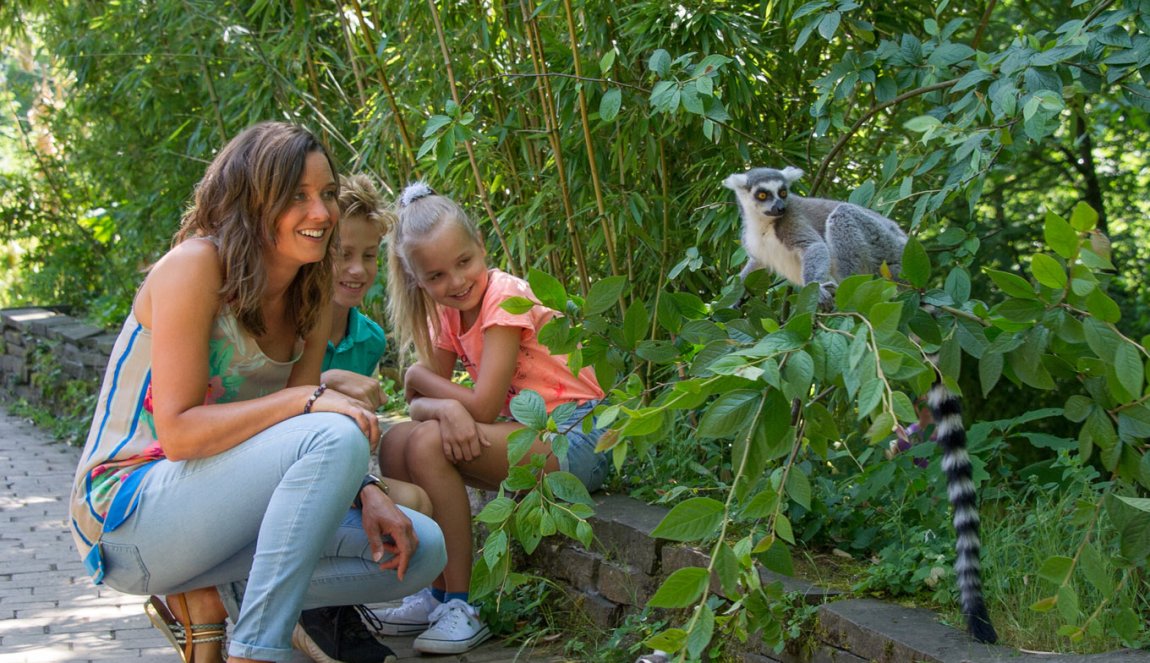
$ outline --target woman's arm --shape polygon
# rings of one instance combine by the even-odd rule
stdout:
[[[221,305],[218,294],[222,279],[216,247],[208,241],[191,240],[178,245],[156,264],[146,279],[134,305],[137,319],[151,330],[153,414],[158,438],[166,456],[172,460],[183,460],[214,455],[235,446],[274,424],[301,413],[305,404],[316,388],[315,384],[299,384],[257,399],[223,404],[204,405],[209,373],[209,343],[213,326]],[[364,430],[378,432],[374,416],[356,416],[364,410],[336,391],[322,397],[313,405],[313,411],[340,411],[358,420]]]
[[[508,391],[517,365],[522,329],[518,327],[492,326],[484,331],[484,349],[481,361],[482,371],[476,378],[473,390],[454,383],[449,379],[450,373],[445,376],[423,364],[417,364],[408,369],[405,375],[405,388],[415,394],[434,398],[458,401],[478,423],[492,423],[499,415],[505,405]]]

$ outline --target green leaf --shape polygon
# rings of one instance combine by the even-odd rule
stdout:
[[[1113,366],[1119,381],[1129,394],[1135,398],[1141,396],[1143,392],[1144,374],[1144,369],[1139,352],[1131,343],[1123,342],[1118,346],[1115,356]]]
[[[569,503],[579,503],[593,506],[594,502],[590,496],[585,486],[575,475],[565,471],[549,472],[544,479],[546,485],[551,489],[555,496]]]
[[[1003,292],[1008,295],[1014,297],[1028,299],[1037,299],[1033,286],[1026,280],[1012,273],[990,269],[984,269],[986,273]]]
[[[1095,228],[1099,217],[1098,212],[1093,209],[1090,205],[1084,202],[1078,202],[1071,213],[1070,225],[1076,230],[1080,232],[1086,232]]]
[[[933,116],[927,115],[922,115],[911,119],[904,123],[904,128],[911,132],[920,133],[925,133],[940,126],[942,122]]]
[[[584,310],[584,316],[598,315],[617,304],[621,295],[629,285],[626,276],[611,276],[595,282],[588,293]]]
[[[501,308],[510,313],[516,315],[521,315],[531,310],[536,304],[529,299],[522,297],[514,296],[503,301],[500,305]]]
[[[723,520],[724,508],[722,503],[712,498],[696,497],[682,502],[671,509],[651,534],[652,537],[682,542],[695,541],[703,539],[717,531]]]
[[[714,558],[714,570],[719,579],[724,594],[728,597],[734,597],[738,591],[738,583],[740,563],[729,545],[724,542],[719,542]]]
[[[627,309],[624,315],[623,327],[624,349],[629,350],[634,350],[638,343],[645,338],[649,329],[650,319],[649,314],[641,301],[634,301]]]
[[[1045,559],[1038,571],[1038,576],[1056,585],[1060,585],[1065,582],[1073,568],[1074,562],[1072,558],[1063,556],[1052,556]]]
[[[740,430],[745,429],[759,406],[762,396],[758,390],[735,390],[722,395],[707,408],[698,427],[697,435],[702,438],[717,438],[728,437]]]
[[[538,436],[537,431],[531,428],[521,428],[508,435],[507,442],[508,463],[513,466],[518,464],[526,455],[531,449]]]
[[[883,411],[877,416],[865,435],[872,444],[878,443],[891,434],[895,425],[895,418],[891,413]]]
[[[710,643],[714,633],[715,621],[714,613],[708,605],[704,603],[698,607],[698,617],[688,634],[687,650],[692,659],[697,659]]]
[[[1150,499],[1121,496],[1112,493],[1106,496],[1106,506],[1107,514],[1119,533],[1119,549],[1122,555],[1133,564],[1143,564],[1150,555]]]
[[[537,431],[545,429],[547,422],[547,413],[545,403],[541,395],[529,389],[521,392],[512,398],[510,404],[510,410],[513,417],[521,424]]]
[[[1001,376],[1004,364],[1003,354],[995,352],[989,352],[984,354],[982,358],[979,362],[979,374],[981,390],[984,397],[989,395]]]
[[[774,531],[781,539],[793,545],[795,542],[792,524],[784,514],[780,513],[776,516]]]
[[[1031,262],[1031,271],[1037,281],[1044,286],[1061,290],[1065,289],[1068,282],[1068,277],[1065,267],[1056,260],[1048,255],[1039,253],[1033,256]]]
[[[476,515],[476,519],[487,524],[498,524],[507,520],[513,513],[516,505],[516,502],[505,496],[500,496],[490,502]]]
[[[929,279],[931,270],[930,259],[925,249],[915,236],[910,236],[903,250],[900,276],[912,285],[919,288],[925,287]]]
[[[705,568],[689,567],[677,570],[668,577],[648,602],[649,607],[662,608],[684,608],[693,604],[700,597],[708,582],[708,573]]]
[[[567,295],[565,288],[556,278],[545,272],[532,268],[528,274],[528,281],[534,294],[544,306],[560,312],[566,311]]]
[[[657,49],[652,54],[648,62],[648,69],[660,76],[665,78],[669,72],[671,61],[670,53],[663,49]]]
[[[1054,212],[1048,212],[1045,217],[1044,232],[1044,237],[1047,244],[1055,253],[1066,259],[1071,259],[1078,253],[1079,241],[1078,234],[1072,226]]]
[[[600,101],[599,111],[600,119],[607,123],[612,122],[618,115],[621,105],[621,92],[620,88],[610,88],[603,96]]]
[[[1107,295],[1100,289],[1094,289],[1086,298],[1086,306],[1088,311],[1099,319],[1106,322],[1114,323],[1118,322],[1121,316],[1121,311],[1117,304]]]
[[[796,466],[792,466],[787,475],[786,484],[786,494],[798,504],[809,511],[811,508],[811,486],[806,474]]]

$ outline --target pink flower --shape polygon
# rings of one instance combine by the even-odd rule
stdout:
[[[221,376],[214,376],[209,380],[203,404],[208,405],[216,403],[220,397],[225,396],[225,390],[223,385]]]

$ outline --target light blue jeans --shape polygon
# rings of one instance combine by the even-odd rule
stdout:
[[[100,539],[108,586],[129,594],[170,594],[216,585],[234,623],[229,650],[231,656],[284,662],[292,657],[291,634],[302,609],[393,600],[413,593],[430,584],[444,568],[446,557],[442,533],[432,519],[405,509],[420,543],[401,583],[393,570],[381,571],[375,563],[357,510],[348,509],[368,468],[368,447],[365,438],[351,418],[331,413],[314,413],[282,421],[232,449],[211,457],[183,462],[160,461],[143,479],[138,509],[118,528]]]

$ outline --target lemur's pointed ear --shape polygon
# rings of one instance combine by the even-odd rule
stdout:
[[[741,173],[737,173],[729,176],[722,182],[723,186],[732,190],[747,189],[747,178],[745,174]]]
[[[804,174],[803,170],[791,166],[787,166],[780,171],[789,184],[801,178]]]

